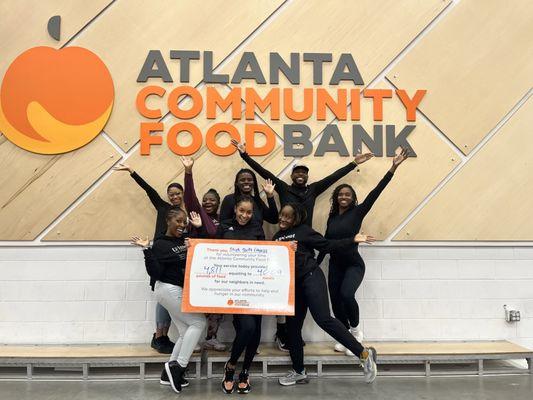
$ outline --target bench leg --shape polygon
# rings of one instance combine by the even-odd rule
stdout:
[[[262,376],[263,378],[267,378],[268,376],[268,364],[266,360],[262,362]]]
[[[140,363],[140,368],[139,366],[140,370],[139,375],[140,380],[145,380],[145,363]]]
[[[211,360],[210,362],[208,359],[207,364],[207,379],[212,378],[212,369],[213,365]]]
[[[483,360],[481,359],[479,360],[478,361],[478,374],[479,376],[483,376]]]
[[[428,360],[426,361],[425,362],[425,375],[426,377],[430,377],[431,376],[430,361]]]
[[[89,371],[89,364],[86,363],[82,365],[82,369],[83,379],[86,380],[88,379]]]
[[[529,373],[532,374],[533,374],[533,359],[531,358],[526,358],[527,363],[529,368]]]
[[[195,364],[196,368],[196,372],[195,376],[197,380],[201,379],[201,360],[197,360]]]
[[[33,365],[31,364],[27,364],[26,369],[27,375],[27,379],[33,379]]]
[[[317,364],[317,376],[320,377],[322,376],[322,369],[323,365],[322,361],[318,361]]]

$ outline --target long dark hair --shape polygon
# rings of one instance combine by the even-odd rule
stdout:
[[[234,195],[235,201],[242,196],[247,194],[242,193],[238,186],[238,179],[240,175],[244,173],[248,173],[252,176],[253,180],[253,196],[251,196],[257,205],[261,204],[262,201],[259,195],[259,191],[256,174],[251,170],[247,168],[243,168],[238,171],[235,177],[234,188]]]
[[[330,199],[331,205],[329,216],[335,215],[339,213],[339,207],[338,196],[341,189],[347,188],[351,191],[352,197],[352,201],[347,208],[351,209],[357,205],[357,198],[356,193],[352,186],[348,184],[339,184],[334,190],[332,194]]]
[[[292,208],[294,213],[294,223],[293,227],[300,225],[306,221],[307,217],[307,211],[304,206],[298,203],[292,202],[290,202],[284,205]]]

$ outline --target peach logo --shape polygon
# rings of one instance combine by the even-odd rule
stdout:
[[[231,299],[229,299],[228,301],[227,299],[227,304],[228,306],[232,306],[234,303],[235,302]]]
[[[89,50],[79,47],[67,47],[58,50],[50,47],[41,46],[29,49],[18,56],[7,69],[0,88],[0,131],[14,144],[31,152],[43,154],[58,154],[68,152],[86,145],[100,133],[110,117],[114,99],[114,89],[111,76],[106,66],[100,58]]]

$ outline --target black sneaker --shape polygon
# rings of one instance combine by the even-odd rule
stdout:
[[[274,339],[277,345],[278,349],[284,352],[289,352],[289,349],[287,344],[284,340],[283,341],[281,337],[277,332],[274,338]]]
[[[182,387],[181,382],[186,369],[187,368],[181,367],[177,361],[171,361],[165,363],[165,369],[167,373],[171,387],[176,393],[180,393]]]
[[[248,370],[243,370],[239,375],[239,379],[237,387],[237,390],[239,394],[246,394],[250,392],[251,390],[251,386],[249,382],[249,377]],[[247,386],[241,387],[242,386],[240,385],[244,383]]]
[[[153,337],[151,343],[151,347],[155,349],[158,352],[164,354],[171,354],[174,346],[169,346],[166,341],[164,336],[162,336],[158,338],[157,339],[154,332]],[[171,344],[170,340],[168,340]]]
[[[168,375],[165,368],[162,371],[161,375],[160,382],[161,385],[170,386],[170,381],[168,377]],[[181,388],[189,386],[189,382],[185,377],[185,375],[183,375],[181,382]]]
[[[235,369],[230,369],[227,367],[228,363],[227,361],[224,367],[224,376],[221,385],[222,385],[222,389],[225,394],[230,394],[234,392],[235,386],[234,377]],[[226,387],[225,383],[231,383],[231,385],[229,389]]]
[[[175,343],[170,340],[168,336],[164,335],[166,336],[161,336],[161,337],[166,345],[172,349],[174,348],[175,344]]]

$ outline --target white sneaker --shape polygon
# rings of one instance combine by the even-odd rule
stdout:
[[[347,349],[345,351],[345,355],[348,356],[354,356],[354,354],[351,350]]]
[[[346,347],[341,344],[337,342],[334,346],[334,350],[337,352],[346,352]]]
[[[293,370],[289,372],[289,374],[285,376],[278,379],[279,384],[284,386],[288,386],[298,384],[304,384],[309,382],[305,369],[304,370],[301,374]]]
[[[364,378],[366,383],[371,383],[375,380],[377,373],[377,363],[376,365],[377,355],[376,350],[372,347],[364,349],[368,351],[368,355],[366,359],[359,359],[360,364],[363,368],[364,374]]]
[[[194,352],[201,352],[202,348],[201,344],[198,343],[195,347],[193,351]]]
[[[216,351],[225,351],[227,346],[222,343],[220,343],[216,337],[214,337],[210,339],[205,341],[204,346],[207,349],[212,349]]]
[[[359,327],[351,327],[349,330],[350,332],[359,343],[362,343],[364,337],[363,332]]]

